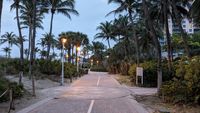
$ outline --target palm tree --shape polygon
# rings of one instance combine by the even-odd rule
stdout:
[[[187,40],[188,36],[186,32],[184,30],[181,23],[182,21],[183,16],[184,16],[188,15],[188,11],[186,10],[184,6],[185,6],[184,3],[188,1],[186,0],[180,0],[176,1],[172,0],[169,0],[169,4],[170,4],[173,11],[173,15],[175,23],[177,23],[178,26],[181,32],[182,36],[183,43],[184,45],[185,51],[188,57],[191,57],[190,50],[188,45],[188,41]]]
[[[9,48],[12,49],[10,48],[14,45],[12,44],[17,45],[17,40],[16,35],[12,32],[8,33],[10,32],[6,32],[5,34],[1,36],[0,43],[1,44],[8,43],[8,48]],[[10,58],[10,53],[9,51],[8,57]]]
[[[161,25],[163,27],[160,29],[163,29],[163,35],[165,35],[161,37],[164,37],[167,41],[167,45],[168,61],[167,59],[168,63],[168,69],[171,74],[172,66],[172,55],[173,57],[171,42],[171,36],[169,31],[169,27],[168,20],[169,20],[171,15],[172,15],[171,7],[169,3],[169,0],[158,0],[149,5],[151,6],[150,8],[151,12],[150,16],[151,16],[150,18],[156,22],[158,28],[160,28]]]
[[[23,75],[24,69],[23,65],[24,61],[24,52],[23,54],[24,50],[23,37],[21,30],[20,22],[19,11],[20,4],[21,0],[14,0],[14,2],[11,6],[11,9],[14,9],[15,7],[16,15],[17,25],[19,34],[20,44],[20,68],[19,81],[20,85],[21,83],[22,79],[21,81]]]
[[[9,47],[5,47],[4,49],[3,47],[3,50],[5,53],[6,58],[8,58],[11,50]]]
[[[109,0],[108,3],[111,4],[109,3],[114,3],[119,5],[119,7],[113,11],[111,11],[108,15],[112,13],[119,14],[119,13],[123,13],[125,10],[128,14],[128,16],[130,21],[132,25],[132,28],[133,34],[132,34],[135,41],[136,54],[137,58],[136,63],[138,67],[139,65],[139,54],[138,41],[138,37],[136,35],[136,31],[134,26],[135,22],[133,21],[135,21],[133,15],[136,16],[137,13],[136,12],[138,5],[139,4],[137,0]]]
[[[64,0],[66,1],[60,0],[45,0],[47,1],[45,5],[46,5],[46,7],[51,13],[50,29],[49,33],[50,37],[52,35],[53,23],[54,15],[56,12],[59,13],[63,14],[69,18],[70,19],[71,19],[71,15],[69,14],[79,15],[79,13],[75,10],[74,6],[75,4],[75,0]],[[47,58],[49,57],[51,44],[52,43],[48,42],[47,53]]]
[[[119,42],[123,42],[124,47],[122,48],[124,48],[125,56],[124,58],[128,57],[130,54],[130,49],[129,51],[128,46],[130,43],[130,37],[132,37],[132,26],[130,25],[128,17],[126,16],[119,15],[119,17],[118,18],[114,20],[114,27],[113,32],[114,32],[113,34],[119,37]],[[124,29],[121,29],[122,28]]]
[[[157,77],[158,75],[157,81],[158,79],[157,85],[158,91],[159,93],[161,88],[162,82],[162,72],[161,57],[162,57],[161,54],[161,49],[157,34],[156,33],[154,26],[149,14],[149,11],[146,0],[142,0],[142,6],[144,14],[145,22],[146,27],[149,33],[152,38],[156,48],[157,60]]]
[[[33,32],[31,44],[31,52],[30,57],[29,72],[29,76],[31,77],[32,83],[32,95],[35,96],[36,96],[35,89],[35,79],[33,73],[33,71],[32,67],[34,66],[35,62],[34,57],[35,59],[35,45],[36,31],[36,18],[37,6],[36,8],[38,1],[34,0],[32,1],[33,3]]]
[[[33,2],[32,2],[25,0],[21,2],[23,3],[21,4],[20,5],[20,14],[21,12],[20,19],[23,20],[19,23],[21,23],[22,26],[23,24],[22,28],[28,28],[29,30],[29,42],[28,51],[27,55],[28,53],[28,58],[29,58],[31,46],[32,37],[33,33],[33,13],[34,15],[33,10]],[[44,19],[44,15],[43,15],[45,11],[42,9],[38,11],[37,10],[36,19],[36,27],[42,29],[43,29],[42,22],[43,17]],[[39,4],[36,5],[39,6]]]
[[[2,14],[3,4],[3,0],[0,0],[0,32],[1,30],[1,20]]]
[[[43,38],[41,38],[41,45],[44,46],[46,46],[47,48],[46,52],[47,51],[48,52],[48,44],[50,43],[51,44],[50,48],[53,46],[54,48],[56,46],[54,45],[56,44],[52,45],[54,42],[55,44],[54,35],[50,35],[49,33],[45,33],[44,35],[43,33]],[[46,56],[47,58],[49,57],[47,56]],[[43,48],[44,48],[45,47],[43,47]]]
[[[101,42],[92,42],[91,48],[93,55],[94,59],[97,60],[101,62],[103,59],[103,52],[106,48],[106,46]]]
[[[101,31],[95,35],[95,39],[101,38],[107,40],[109,49],[110,47],[110,40],[116,40],[113,34],[113,27],[112,22],[105,21],[107,22],[103,23],[99,23],[101,24],[97,27],[97,30]]]

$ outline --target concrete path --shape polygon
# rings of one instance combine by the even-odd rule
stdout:
[[[54,98],[48,98],[42,101],[22,110],[16,113],[148,113],[140,104],[136,102],[132,96],[130,96],[130,90],[122,86],[114,79],[109,75],[106,73],[93,72],[89,72],[89,74],[81,78],[72,84],[70,88],[67,90],[61,95]]]

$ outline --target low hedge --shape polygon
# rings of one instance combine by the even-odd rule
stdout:
[[[104,66],[100,65],[93,65],[90,70],[90,71],[101,72],[107,72],[107,70]]]
[[[39,59],[35,60],[35,66],[33,68],[34,71],[36,76],[47,75],[61,75],[61,62],[59,60],[51,61],[42,59]],[[1,63],[0,61],[0,71],[3,72],[6,68],[6,74],[18,74],[20,71],[20,59],[0,59]],[[79,73],[77,73],[77,70],[75,65],[70,63],[66,63],[64,64],[65,70],[65,77],[67,78],[80,76],[80,75],[84,74],[84,71],[79,71]],[[24,72],[25,74],[29,72],[29,62],[28,60],[24,60]]]

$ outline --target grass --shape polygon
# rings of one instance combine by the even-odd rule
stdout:
[[[159,96],[151,95],[140,96],[136,95],[138,96],[134,96],[136,100],[140,103],[144,105],[145,108],[148,108],[153,109],[154,112],[152,113],[160,113],[159,110],[164,110],[162,109],[169,111],[171,112],[169,113],[200,113],[200,106],[198,105],[190,105],[180,104],[166,103],[162,101],[163,100],[158,97]]]
[[[117,80],[120,84],[123,84],[129,86],[134,86],[133,82],[131,81],[131,77],[129,76],[122,75],[119,75],[115,76]]]

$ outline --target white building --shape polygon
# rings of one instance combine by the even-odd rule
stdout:
[[[193,34],[199,32],[200,32],[200,28],[196,26],[195,25],[192,19],[189,19],[185,18],[181,21],[183,22],[181,23],[184,30],[187,34]],[[180,31],[179,26],[175,23],[172,22],[172,19],[169,19],[168,21],[169,25],[169,28],[170,34],[176,33],[180,33]]]

